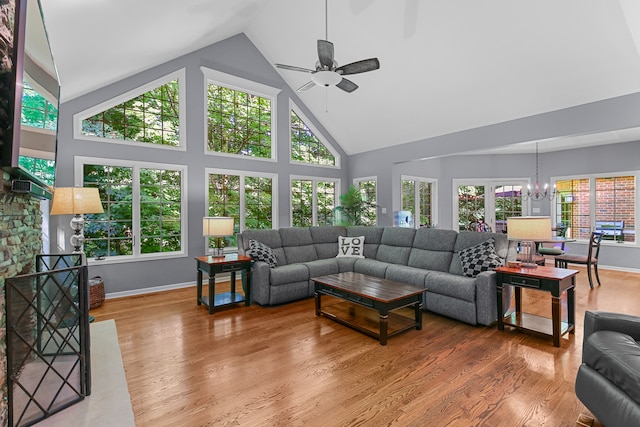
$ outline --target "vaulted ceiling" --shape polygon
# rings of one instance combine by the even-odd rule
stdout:
[[[586,1],[582,0],[541,0],[522,2],[502,0],[329,0],[326,21],[324,0],[119,0],[41,0],[61,83],[64,102],[184,54],[244,32],[270,63],[283,63],[312,69],[317,60],[316,41],[327,36],[335,44],[335,59],[340,65],[376,56],[382,65],[379,70],[350,77],[360,88],[351,94],[334,87],[316,87],[298,96],[349,155],[510,120],[640,91],[640,2],[633,0]],[[567,140],[564,146],[623,142],[640,138],[637,129]],[[282,78],[294,89],[309,81],[309,74],[277,69]],[[531,145],[518,150],[531,152]]]

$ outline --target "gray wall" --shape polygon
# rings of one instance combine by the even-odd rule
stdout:
[[[60,115],[56,178],[56,186],[74,186],[73,172],[74,156],[89,156],[188,165],[188,256],[175,259],[96,265],[97,261],[90,261],[90,274],[103,276],[107,293],[194,282],[196,274],[194,257],[205,254],[205,241],[202,235],[202,217],[206,215],[205,168],[218,168],[278,173],[278,226],[288,226],[290,201],[289,178],[290,174],[340,178],[343,186],[348,185],[346,169],[340,170],[320,167],[293,165],[289,163],[289,98],[293,99],[302,111],[347,161],[344,152],[300,101],[295,92],[288,87],[266,60],[243,33],[174,60],[60,105]],[[182,68],[186,68],[187,151],[183,152],[73,139],[73,115],[86,109]],[[278,119],[277,124],[277,163],[204,155],[204,110],[203,76],[200,66],[203,66],[277,88],[282,88],[277,100]],[[52,216],[51,221],[52,230],[62,229],[66,232],[65,240],[71,231],[68,225],[69,217]],[[58,245],[54,241],[52,245],[54,254]],[[57,233],[52,231],[52,238],[56,239]]]
[[[192,283],[195,279],[195,257],[204,254],[204,240],[201,234],[201,218],[206,213],[204,169],[209,167],[279,173],[278,226],[288,226],[290,201],[289,176],[293,174],[341,178],[343,191],[353,178],[377,175],[379,204],[387,209],[387,215],[379,214],[379,224],[392,225],[392,212],[400,205],[400,176],[404,174],[438,179],[438,222],[442,228],[452,228],[452,178],[528,178],[534,175],[534,155],[452,155],[460,152],[503,146],[524,141],[612,130],[640,126],[640,93],[553,112],[347,157],[336,143],[243,33],[63,104],[60,108],[56,186],[73,186],[73,155],[183,164],[188,164],[188,254],[183,258],[104,265],[91,264],[90,275],[103,275],[107,293],[169,285]],[[181,68],[186,68],[188,152],[177,152],[78,140],[73,139],[72,124],[73,115],[102,102]],[[203,156],[204,126],[202,122],[204,103],[202,66],[282,89],[278,97],[278,163]],[[548,183],[550,176],[640,170],[640,142],[541,154],[541,181]],[[290,164],[288,118],[289,98],[293,99],[303,112],[343,156],[343,171]],[[608,245],[602,252],[602,264],[623,268],[640,269],[639,249],[635,247],[619,247]],[[52,229],[60,228],[69,233],[68,218],[51,217]],[[549,214],[549,202],[536,204],[543,214]],[[585,249],[576,244],[574,250]],[[52,239],[58,235],[52,230]]]

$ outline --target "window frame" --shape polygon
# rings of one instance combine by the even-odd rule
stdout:
[[[602,173],[580,174],[565,176],[554,176],[550,178],[551,185],[555,187],[558,181],[588,179],[589,181],[589,211],[590,227],[591,231],[595,231],[596,213],[596,179],[601,178],[613,178],[627,176],[634,176],[634,183],[635,201],[634,206],[635,210],[634,215],[636,223],[634,236],[634,241],[602,240],[601,245],[613,245],[621,247],[640,247],[640,240],[637,233],[638,214],[640,211],[640,199],[638,191],[640,180],[640,169],[633,171],[621,171]],[[556,195],[551,204],[551,216],[553,222],[556,219]],[[577,242],[587,242],[589,239],[576,239]]]
[[[209,216],[209,207],[210,203],[209,196],[209,175],[214,174],[223,174],[236,176],[240,176],[240,192],[239,196],[240,202],[240,215],[239,232],[245,231],[246,227],[246,202],[244,180],[246,177],[255,178],[268,178],[272,179],[272,229],[278,229],[278,173],[258,172],[243,170],[212,168],[205,168],[204,180],[205,182],[205,206],[204,217]],[[209,246],[208,241],[208,236],[204,236],[205,246],[205,250],[207,254],[214,252]],[[232,250],[238,248],[230,248]]]
[[[100,265],[152,260],[176,258],[182,258],[188,256],[188,198],[187,189],[188,169],[187,165],[137,161],[79,156],[74,156],[74,185],[79,187],[83,186],[84,178],[84,164],[120,167],[132,167],[132,225],[134,240],[134,250],[132,255],[109,256],[101,259],[87,258],[88,265]],[[141,254],[140,249],[141,221],[140,212],[140,169],[157,169],[181,171],[181,216],[180,220],[181,226],[181,245],[182,249],[178,251],[148,254]]]
[[[277,99],[281,89],[276,88],[236,76],[228,74],[204,66],[200,68],[203,74],[203,131],[203,146],[204,154],[208,156],[216,156],[246,159],[257,161],[277,162],[277,150],[278,146],[277,141]],[[271,158],[260,157],[248,156],[237,154],[209,151],[207,147],[208,107],[208,101],[207,96],[209,84],[215,84],[229,89],[271,99]]]
[[[302,111],[292,99],[289,99],[289,105],[288,122],[289,160],[290,164],[335,169],[341,169],[341,155],[318,129],[307,116]],[[320,142],[333,156],[335,160],[335,165],[326,165],[296,161],[292,159],[292,146],[293,142],[291,136],[291,130],[292,126],[291,117],[291,110],[298,116]]]
[[[404,181],[413,181],[431,184],[431,226],[436,226],[439,224],[438,217],[438,179],[434,178],[422,177],[402,174],[400,178],[400,209],[403,205],[403,185]],[[419,198],[419,193],[418,186],[414,186],[414,210],[412,213],[414,216],[414,228],[419,229],[420,227],[419,219],[420,215],[420,209],[421,204]]]
[[[378,209],[379,205],[378,204],[378,183],[377,176],[370,176],[364,177],[354,178],[352,182],[356,188],[360,189],[360,182],[368,182],[373,181],[375,184],[375,205],[376,203],[375,212],[375,225],[377,225],[379,220]]]
[[[186,70],[183,68],[176,71],[137,87],[108,100],[73,115],[73,139],[101,142],[147,148],[180,151],[187,151],[187,145],[186,94]],[[179,146],[174,146],[111,138],[107,138],[83,134],[82,129],[82,124],[83,120],[128,101],[147,92],[172,81],[178,79],[179,125],[180,129],[179,134]]]
[[[318,226],[318,212],[317,189],[317,184],[320,182],[332,182],[335,184],[334,205],[334,210],[339,204],[339,198],[342,193],[341,182],[340,178],[323,177],[300,175],[290,175],[289,184],[290,201],[289,202],[289,222],[290,226],[293,226],[293,205],[291,197],[291,189],[294,180],[301,180],[312,181],[312,226]]]

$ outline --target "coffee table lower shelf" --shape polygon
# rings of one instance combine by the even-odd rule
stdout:
[[[507,326],[511,326],[521,330],[529,331],[553,337],[553,320],[548,318],[543,317],[527,313],[514,313],[516,312],[504,316],[503,320],[503,324]],[[569,324],[568,322],[562,321],[560,324],[560,337],[566,333],[574,330],[574,325]]]
[[[363,333],[380,341],[381,337],[380,330],[380,316],[379,311],[346,301],[343,301],[323,306],[320,312],[320,314],[337,322]],[[389,311],[387,323],[387,337],[393,336],[410,329],[414,329],[418,326],[413,318],[408,317]],[[409,313],[413,313],[413,309],[405,309]]]

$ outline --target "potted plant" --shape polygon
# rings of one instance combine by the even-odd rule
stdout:
[[[363,220],[366,210],[371,207],[377,207],[377,205],[363,199],[362,193],[358,188],[353,185],[351,185],[346,193],[342,194],[340,197],[340,205],[334,209],[335,219],[334,223],[337,225],[349,226],[358,225],[366,225]]]

